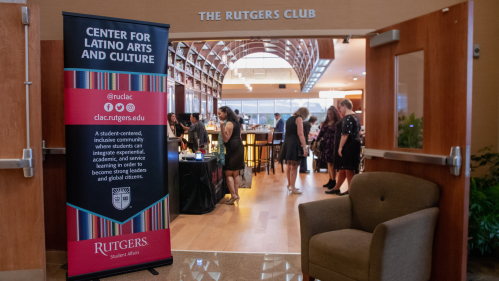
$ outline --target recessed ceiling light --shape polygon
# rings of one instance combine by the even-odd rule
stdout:
[[[359,80],[357,78],[353,78],[353,80]]]
[[[366,72],[365,71],[361,74],[366,75]]]

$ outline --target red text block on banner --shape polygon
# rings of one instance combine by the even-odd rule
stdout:
[[[81,89],[65,88],[65,125],[166,125],[167,123],[167,93],[161,92],[145,92],[131,91],[109,90]]]
[[[68,262],[69,266],[68,271],[69,276],[79,275],[106,270],[151,262],[171,258],[170,235],[170,229],[164,229],[147,232],[143,232],[102,238],[80,241],[68,242]]]

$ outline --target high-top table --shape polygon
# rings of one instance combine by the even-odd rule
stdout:
[[[255,161],[253,161],[253,149],[252,145],[254,142],[254,136],[251,135],[262,134],[268,134],[268,142],[272,142],[272,130],[241,130],[241,136],[244,147],[244,156],[245,162],[248,167],[253,167]],[[220,131],[212,130],[206,130],[209,136],[210,142],[218,142],[218,135]],[[261,155],[257,155],[257,161],[262,155],[266,155],[267,151],[267,147],[263,147],[260,154]]]

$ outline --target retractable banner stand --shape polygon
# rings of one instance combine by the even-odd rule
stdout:
[[[103,277],[172,263],[170,240],[167,168],[167,56],[169,25],[69,13],[64,13],[65,120],[66,127],[68,264],[68,280],[79,280]]]

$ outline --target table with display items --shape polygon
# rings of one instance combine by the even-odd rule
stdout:
[[[216,204],[222,200],[229,192],[225,182],[225,178],[223,174],[223,166],[217,162],[217,158],[207,156],[202,160],[183,160],[179,161],[179,192],[180,214],[204,214],[212,212],[215,208]]]

